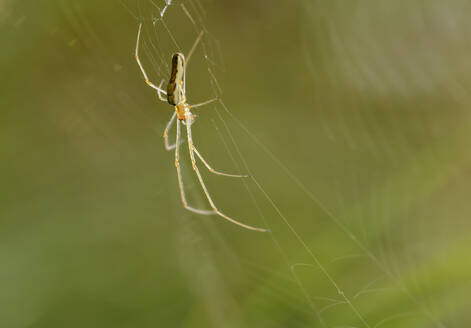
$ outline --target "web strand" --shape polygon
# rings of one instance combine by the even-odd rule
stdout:
[[[209,54],[210,50],[220,56],[221,67],[224,67],[219,41],[215,41],[212,45],[207,41],[208,34],[204,25],[206,14],[204,8],[200,2],[196,0],[181,1],[176,3],[167,0],[163,7],[157,5],[154,0],[149,0],[154,7],[158,9],[160,18],[155,23],[155,39],[157,40],[157,29],[164,31],[168,36],[172,47],[181,52],[178,37],[174,35],[171,28],[165,21],[170,11],[179,9],[196,33],[205,32],[202,42],[202,49],[207,70],[214,97],[219,98],[219,106],[216,106],[214,112],[221,123],[230,140],[230,147],[217,127],[216,121],[212,120],[222,143],[232,161],[237,167],[239,173],[249,173],[256,189],[271,206],[288,230],[307,253],[313,263],[293,263],[289,258],[281,242],[273,232],[270,236],[275,246],[300,289],[310,308],[315,314],[317,319],[322,326],[327,327],[328,325],[322,316],[324,312],[340,304],[346,304],[355,315],[364,327],[378,327],[396,316],[389,317],[374,324],[367,321],[365,317],[352,302],[361,296],[376,292],[387,292],[387,289],[376,288],[370,287],[377,281],[375,279],[351,296],[347,296],[343,289],[326,267],[319,259],[319,257],[302,237],[261,182],[250,170],[250,166],[231,131],[232,125],[228,124],[223,114],[227,114],[230,120],[249,137],[252,142],[264,152],[308,198],[353,242],[363,254],[373,262],[384,274],[393,279],[399,284],[399,289],[405,293],[428,317],[434,321],[437,327],[444,327],[426,306],[417,300],[407,288],[403,281],[396,275],[372,252],[357,237],[306,185],[303,181],[276,156],[255,134],[250,131],[244,123],[234,115],[220,98],[223,93],[223,89],[216,78],[215,69],[218,65],[217,61]],[[323,307],[318,307],[300,279],[296,271],[300,267],[307,267],[318,268],[338,294],[342,300],[331,299],[332,303]],[[161,46],[150,40],[150,47],[145,47],[148,58],[157,68],[156,74],[164,80],[169,70],[165,57],[159,51],[157,55],[159,59],[155,59],[155,51],[160,50]],[[244,186],[260,219],[266,227],[270,227],[270,223],[248,182],[244,181]],[[239,165],[238,160],[242,163],[243,171]],[[231,149],[235,150],[236,156],[232,153]],[[398,313],[397,318],[403,315]]]

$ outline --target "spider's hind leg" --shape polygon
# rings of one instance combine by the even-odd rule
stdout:
[[[168,139],[168,135],[170,131],[175,120],[177,114],[175,112],[167,124],[163,134],[165,148],[168,152],[169,151],[175,148],[177,144],[177,142],[173,144],[170,145]],[[183,139],[178,142],[179,144],[180,145],[186,141]]]
[[[198,179],[208,201],[214,213],[227,220],[235,224],[250,230],[260,231],[263,232],[267,232],[267,229],[259,228],[244,224],[226,215],[220,211],[215,205],[209,193],[197,166],[194,154],[195,154],[195,149],[193,145],[192,139],[191,128],[191,117],[187,114],[187,122],[186,126],[187,130],[188,143],[191,161],[192,161],[193,168],[196,173]],[[178,133],[179,126],[177,122],[177,135]],[[202,159],[202,157],[198,156]]]
[[[178,181],[181,199],[183,204],[183,207],[188,210],[195,213],[205,215],[212,215],[217,214],[212,210],[203,210],[194,208],[188,205],[186,198],[182,177],[180,164],[179,163],[179,157],[180,143],[181,145],[180,139],[181,131],[180,126],[180,122],[181,121],[177,120],[177,127],[175,147],[175,164],[177,172]]]
[[[247,175],[231,174],[218,171],[212,168],[206,161],[198,151],[194,145],[192,145],[192,148],[194,152],[200,159],[210,172],[214,174],[223,176],[241,178],[245,178],[250,177]]]

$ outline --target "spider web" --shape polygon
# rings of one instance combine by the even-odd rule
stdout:
[[[0,321],[8,327],[61,327],[72,318],[79,326],[146,327],[466,327],[471,323],[468,315],[471,268],[469,261],[469,169],[469,86],[467,1],[457,1],[452,5],[434,1],[425,4],[300,1],[208,1],[120,0],[114,7],[107,2],[55,0],[46,3],[4,2],[0,16],[6,43],[15,40],[17,46],[3,50],[1,68],[11,80],[3,85],[1,141],[6,160],[1,160],[4,176],[0,270],[2,288]],[[222,101],[194,110],[198,117],[192,129],[197,148],[214,168],[228,173],[251,173],[251,179],[232,179],[212,175],[198,162],[214,201],[223,212],[247,224],[271,229],[270,234],[247,231],[216,217],[191,214],[182,208],[172,154],[164,151],[161,135],[173,111],[144,81],[133,56],[139,22],[143,24],[140,56],[151,80],[165,89],[170,73],[170,58],[174,52],[187,53],[202,30],[205,34],[187,67],[187,96],[191,105],[217,96]],[[192,170],[185,142],[181,147],[184,181],[190,203],[197,208],[209,207]]]
[[[227,313],[232,313],[233,322],[263,326],[280,325],[288,320],[291,326],[315,325],[325,327],[410,327],[424,326],[447,327],[439,314],[444,312],[444,304],[434,301],[423,288],[421,273],[413,269],[417,250],[404,247],[404,243],[411,232],[400,231],[398,235],[401,240],[389,233],[383,236],[380,231],[389,231],[396,217],[409,218],[415,199],[411,194],[401,194],[401,185],[385,180],[383,186],[369,184],[355,165],[336,164],[337,158],[327,156],[314,167],[322,171],[321,165],[333,165],[341,170],[331,170],[332,176],[318,177],[314,183],[321,187],[313,188],[283,162],[257,134],[258,129],[248,128],[249,116],[242,121],[221,99],[210,114],[201,114],[201,121],[209,118],[218,133],[217,138],[208,138],[215,148],[214,140],[219,140],[237,171],[252,173],[252,180],[243,184],[249,199],[242,200],[240,196],[228,197],[233,202],[223,203],[227,207],[236,202],[252,207],[247,213],[260,217],[263,225],[273,230],[270,236],[272,247],[255,257],[241,251],[231,242],[220,240],[221,236],[216,232],[218,243],[223,243],[224,253],[237,263],[237,274],[246,276],[235,280],[248,280],[252,287],[260,292],[246,293],[242,301],[234,299],[216,256],[206,259],[206,270],[210,269],[213,279],[193,280],[196,291],[217,326],[228,324]],[[210,20],[202,3],[196,0],[139,2],[137,18],[145,23],[150,30],[144,52],[154,72],[155,81],[166,80],[169,75],[168,59],[174,51],[186,52],[192,43],[189,32],[194,39],[200,30],[205,31],[199,58],[192,59],[191,66],[203,63],[203,67],[187,74],[191,82],[191,74],[207,77],[195,85],[187,82],[190,93],[195,94],[210,90],[202,99],[222,96],[222,88],[216,76],[224,67],[220,44],[208,30],[207,25]],[[377,158],[377,167],[386,166],[380,161],[396,155],[397,150],[385,148],[392,146],[387,139],[373,140],[374,130],[368,135],[353,135],[358,123],[365,134],[373,126],[361,118],[368,114],[356,108],[348,113],[336,108],[331,113],[318,109],[320,139],[343,144],[350,153],[369,147]],[[323,31],[306,23],[307,27],[301,38],[302,51],[306,65],[315,80],[320,70],[313,63],[312,46]],[[393,87],[372,82],[372,86],[382,92],[395,89],[404,93],[403,82],[398,81],[392,68],[386,77],[373,77],[391,81]],[[324,18],[315,3],[307,2],[301,4],[308,14],[305,21],[310,23],[309,17],[321,17],[313,24],[320,24]],[[262,106],[256,111],[266,111],[267,125],[278,126],[273,122],[283,106]],[[345,81],[357,76],[350,68],[363,66],[334,63],[347,74]],[[250,236],[243,240],[253,246],[266,240],[267,236]],[[300,197],[290,197],[291,205],[284,201],[280,188],[286,188]],[[192,280],[197,261],[191,260],[185,264]],[[334,51],[347,43],[332,36]],[[408,226],[415,237],[421,232],[416,223]],[[389,176],[380,171],[376,171],[375,182]],[[363,80],[352,82],[362,90],[368,88]],[[308,151],[326,148],[314,141]],[[264,315],[266,308],[276,308],[281,311],[277,317],[272,311]],[[418,86],[434,87],[416,80],[411,82]],[[263,166],[278,167],[267,174]],[[188,248],[186,234],[182,240],[184,250]],[[329,33],[340,33],[333,26],[329,28]],[[254,151],[261,151],[265,156],[253,156]],[[436,173],[431,168],[422,178]],[[224,309],[220,304],[230,304],[231,310]],[[212,252],[206,249],[195,257]],[[204,206],[204,201],[199,197],[198,206]],[[277,256],[278,260],[271,262],[267,259]],[[197,192],[198,186],[192,185],[193,192]],[[199,128],[208,132],[208,125]],[[327,62],[326,69],[335,65]],[[333,197],[325,196],[332,190]],[[308,83],[301,78],[299,83]],[[309,104],[311,110],[315,104]]]

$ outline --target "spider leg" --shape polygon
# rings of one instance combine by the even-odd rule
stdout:
[[[175,112],[167,124],[163,134],[165,148],[168,152],[176,147],[176,143],[170,145],[168,139],[168,133],[169,133],[174,122],[177,114]],[[184,139],[179,142],[180,144],[184,143],[185,140]]]
[[[161,93],[162,93],[166,95],[167,94],[164,90],[159,87],[158,87],[149,80],[147,75],[141,62],[139,58],[139,46],[142,23],[138,25],[140,26],[139,27],[137,39],[135,53],[136,60],[144,77],[146,84],[153,88],[153,89],[157,90],[159,98],[162,101],[166,101],[161,97]]]
[[[157,92],[159,100],[164,101],[162,102],[167,102],[167,100],[162,97],[161,93],[162,89],[162,85],[164,81],[163,79],[162,79],[159,85]]]
[[[206,161],[198,151],[194,145],[192,145],[192,148],[194,152],[200,159],[210,172],[214,174],[223,176],[241,178],[245,178],[250,177],[247,175],[242,175],[230,174],[218,171],[212,168]]]
[[[215,97],[215,98],[210,99],[206,101],[193,105],[190,105],[189,108],[195,108],[203,106],[211,103],[218,100],[220,98]]]
[[[202,30],[198,36],[192,47],[189,52],[187,56],[186,57],[185,64],[189,64],[188,63],[193,53],[201,40],[202,37],[204,33],[204,30]]]
[[[180,122],[181,121],[177,120],[177,126],[175,154],[175,164],[177,172],[179,188],[182,201],[183,205],[184,208],[195,213],[205,215],[211,215],[215,214],[215,212],[211,210],[204,210],[196,209],[188,205],[186,198],[185,192],[184,191],[184,187],[182,179],[181,168],[179,162],[180,135],[181,134],[180,129]]]
[[[184,68],[183,86],[183,90],[187,89],[186,88],[186,70],[190,59],[196,48],[201,40],[202,37],[204,33],[204,30],[202,30],[195,41],[187,56],[186,56]]]
[[[212,209],[214,213],[231,222],[247,229],[252,230],[264,232],[268,231],[267,229],[259,228],[247,225],[240,222],[226,215],[218,210],[215,205],[208,191],[204,182],[197,166],[194,154],[194,148],[192,140],[191,125],[191,113],[186,113],[186,124],[188,141],[190,156],[192,163],[194,171],[195,171],[201,186]],[[179,126],[177,122],[177,135]]]

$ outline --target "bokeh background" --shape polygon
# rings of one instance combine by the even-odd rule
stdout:
[[[469,1],[255,1],[175,0],[161,19],[164,0],[93,1],[89,0],[1,0],[0,9],[0,327],[465,327],[471,326],[470,193],[471,189],[470,122],[471,86]],[[202,217],[183,210],[179,196],[173,156],[163,149],[162,131],[173,110],[145,85],[133,56],[138,23],[144,23],[141,55],[152,81],[166,80],[171,53],[189,50],[201,28],[207,32],[189,67],[187,85],[190,104],[221,94],[227,109],[220,105],[200,109],[193,129],[196,144],[214,168],[232,172],[251,172],[253,179],[243,180],[212,176],[200,168],[220,210],[243,222],[271,229],[271,233],[250,232],[216,217]],[[186,193],[196,207],[208,206],[184,156]],[[185,15],[181,2],[189,12],[195,24]]]

